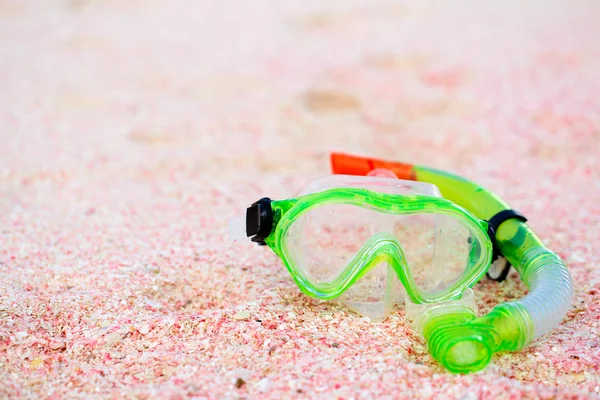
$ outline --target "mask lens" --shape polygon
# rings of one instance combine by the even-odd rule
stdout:
[[[316,207],[301,215],[288,231],[285,239],[293,261],[301,270],[305,276],[315,283],[329,282],[338,277],[368,239],[372,235],[369,222],[369,215],[373,213],[366,209],[351,205],[337,204]]]
[[[304,211],[287,231],[284,238],[286,256],[297,268],[305,280],[317,287],[333,283],[349,270],[367,272],[366,268],[375,268],[381,261],[389,264],[391,260],[380,260],[374,264],[372,259],[361,259],[359,266],[356,257],[374,235],[383,233],[392,241],[396,241],[403,253],[404,260],[399,259],[401,267],[407,269],[408,279],[413,281],[414,288],[424,297],[438,297],[455,288],[466,274],[481,264],[484,254],[470,226],[454,216],[442,214],[427,213],[417,214],[393,214],[359,206],[346,204],[326,204]],[[375,286],[383,288],[384,284]]]
[[[415,236],[411,235],[411,228],[400,229],[396,234],[401,244],[411,251],[407,251],[407,262],[409,270],[419,291],[425,296],[439,296],[451,289],[481,261],[481,253],[479,243],[475,241],[470,227],[461,220],[453,216],[441,214],[430,214],[428,215],[418,215],[420,234]]]

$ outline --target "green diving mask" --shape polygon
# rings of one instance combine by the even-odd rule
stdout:
[[[431,303],[458,298],[464,290],[475,283],[485,274],[492,255],[492,245],[487,234],[487,223],[474,217],[466,210],[448,200],[443,199],[434,185],[382,177],[334,175],[315,182],[300,197],[280,201],[261,199],[249,208],[245,220],[245,229],[255,242],[267,245],[281,258],[300,289],[309,296],[324,300],[339,299],[360,313],[374,319],[384,318],[392,309],[394,304],[403,302],[407,294],[414,303]]]

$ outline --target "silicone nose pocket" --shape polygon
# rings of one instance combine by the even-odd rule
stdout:
[[[345,292],[340,298],[343,303],[360,314],[370,318],[373,321],[380,321],[384,319],[392,312],[395,305],[403,302],[407,292],[401,284],[395,271],[391,265],[383,261],[367,273]]]

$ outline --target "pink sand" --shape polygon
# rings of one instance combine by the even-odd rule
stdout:
[[[0,397],[203,398],[435,398],[599,397],[600,392],[600,248],[600,3],[592,1],[482,2],[311,1],[94,1],[90,0],[0,1]],[[464,175],[492,189],[528,216],[534,231],[567,261],[577,289],[573,307],[559,327],[520,352],[496,355],[486,370],[465,376],[451,375],[434,361],[398,311],[383,323],[371,323],[335,304],[315,302],[301,294],[276,256],[264,248],[229,244],[226,219],[263,195],[281,198],[293,196],[314,179],[329,172],[326,155],[333,149],[434,166]],[[475,287],[481,309],[524,296],[526,290],[514,272],[504,284],[483,281]]]

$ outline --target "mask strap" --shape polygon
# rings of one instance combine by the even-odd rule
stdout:
[[[497,213],[488,220],[488,235],[493,245],[492,263],[499,259],[499,257],[503,257],[503,255],[497,244],[496,238],[496,234],[501,224],[510,219],[516,219],[522,222],[527,222],[527,218],[517,211],[511,209],[507,209]],[[487,274],[488,278],[498,282],[504,281],[507,277],[511,267],[511,264],[506,260],[503,270],[497,277],[492,277],[488,272]]]

